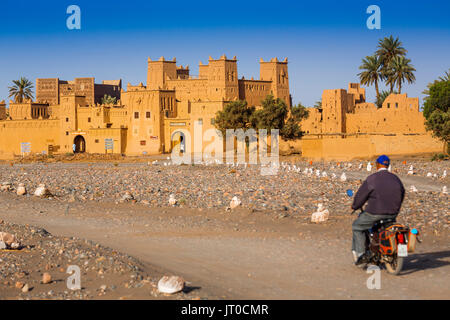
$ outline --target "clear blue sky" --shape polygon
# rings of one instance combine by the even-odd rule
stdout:
[[[416,69],[416,83],[402,88],[410,96],[424,97],[421,93],[428,84],[450,68],[450,1],[396,1],[334,0],[281,2],[261,0],[253,1],[167,1],[135,0],[122,1],[88,0],[29,1],[1,0],[0,8],[0,100],[7,99],[10,81],[24,76],[33,81],[39,77],[58,77],[67,81],[77,77],[94,76],[97,81],[122,78],[124,84],[146,82],[146,62],[148,57],[156,59],[163,55],[167,58],[177,57],[178,64],[190,65],[192,74],[198,74],[198,61],[206,63],[209,55],[216,58],[225,53],[228,57],[237,56],[239,76],[259,78],[259,58],[288,57],[291,93],[294,101],[310,106],[319,100],[324,89],[347,88],[348,82],[357,82],[358,67],[362,58],[373,53],[380,38],[391,35],[399,37]],[[81,30],[68,30],[66,26],[66,9],[71,3],[81,7]],[[381,9],[381,30],[370,30],[365,26],[368,15],[365,8],[376,3]],[[368,101],[373,101],[375,94],[373,87],[367,90]]]

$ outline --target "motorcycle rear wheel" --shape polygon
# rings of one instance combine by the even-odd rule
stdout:
[[[403,267],[404,258],[395,256],[391,264],[386,262],[385,265],[388,272],[389,273],[394,275],[398,275],[401,271]]]

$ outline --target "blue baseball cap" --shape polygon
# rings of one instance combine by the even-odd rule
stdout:
[[[389,157],[385,155],[382,155],[377,158],[376,162],[382,165],[388,166],[390,165],[390,161]]]

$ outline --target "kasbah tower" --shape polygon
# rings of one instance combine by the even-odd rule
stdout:
[[[147,84],[129,85],[123,90],[121,80],[111,80],[96,84],[94,78],[76,78],[72,82],[55,78],[36,80],[36,101],[9,102],[9,115],[7,115],[5,101],[0,101],[0,159],[10,159],[22,153],[21,147],[25,142],[30,145],[31,153],[65,153],[74,151],[92,153],[117,153],[129,155],[148,155],[166,153],[179,149],[194,150],[194,122],[200,124],[203,132],[214,127],[214,119],[217,111],[222,110],[228,102],[245,99],[249,105],[259,107],[263,99],[270,94],[285,101],[288,106],[292,106],[289,88],[288,60],[273,58],[268,61],[260,60],[260,80],[238,78],[237,57],[229,59],[224,55],[217,59],[209,57],[207,65],[200,62],[198,76],[190,75],[189,66],[177,66],[176,59],[166,60],[163,56],[157,60],[147,59]],[[391,94],[384,102],[381,109],[365,101],[365,90],[356,83],[350,83],[347,89],[324,90],[322,97],[322,109],[309,108],[309,117],[300,123],[306,135],[298,141],[280,141],[280,152],[300,152],[307,158],[348,159],[359,157],[370,157],[380,153],[395,154],[410,154],[442,151],[443,144],[426,132],[418,98],[410,98],[405,94]],[[101,98],[106,94],[117,98],[115,105],[101,105]],[[202,148],[206,148],[209,142],[203,141]]]

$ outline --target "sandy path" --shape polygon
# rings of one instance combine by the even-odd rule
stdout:
[[[349,253],[351,217],[335,220],[326,225],[317,226],[298,222],[291,218],[275,221],[261,217],[251,218],[245,213],[233,216],[196,210],[186,210],[178,208],[164,209],[151,209],[137,205],[126,204],[117,206],[90,202],[68,205],[54,200],[22,199],[10,194],[0,194],[0,200],[5,210],[0,210],[0,218],[10,222],[40,225],[55,235],[74,236],[90,239],[125,252],[159,268],[184,276],[194,287],[198,286],[212,297],[262,299],[346,299],[350,298],[371,299],[418,299],[425,298],[448,299],[450,295],[450,252],[448,236],[439,238],[428,236],[415,254],[407,259],[404,273],[396,277],[381,271],[381,290],[368,290],[366,280],[370,275],[352,266]]]

